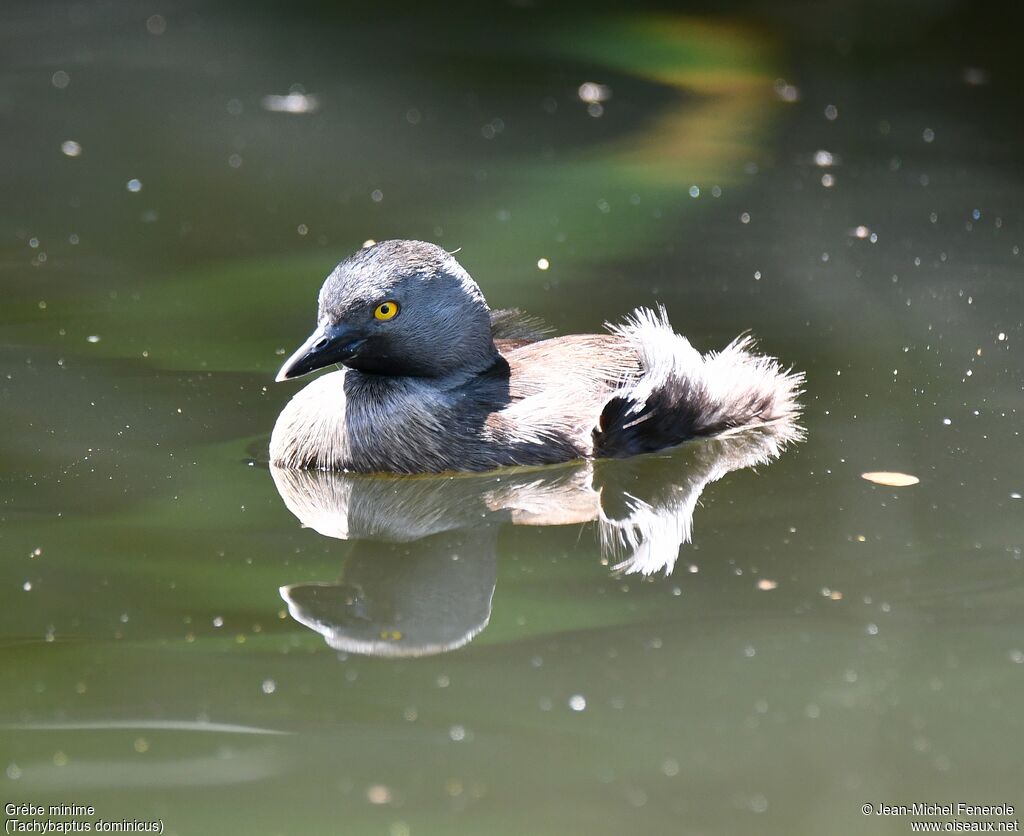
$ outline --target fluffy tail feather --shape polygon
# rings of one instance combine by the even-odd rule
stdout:
[[[639,357],[642,373],[622,385],[605,406],[593,438],[595,456],[616,457],[651,452],[673,446],[693,437],[719,435],[764,425],[790,425],[787,441],[802,438],[803,431],[796,422],[801,408],[798,399],[805,376],[783,368],[775,358],[754,354],[755,342],[751,336],[740,336],[722,351],[701,356],[685,338],[673,331],[663,306],[657,312],[640,307],[622,324],[607,326],[611,332],[625,340]]]

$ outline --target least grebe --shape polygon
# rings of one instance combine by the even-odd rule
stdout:
[[[620,324],[607,324],[608,333],[547,337],[534,321],[514,311],[491,311],[479,287],[449,252],[427,242],[394,240],[367,246],[337,265],[320,290],[316,331],[283,365],[276,380],[287,380],[339,363],[343,369],[319,377],[296,394],[278,417],[270,443],[271,461],[284,467],[407,473],[486,470],[508,465],[539,465],[585,458],[621,457],[673,447],[689,439],[792,420],[799,411],[797,397],[803,376],[784,370],[776,360],[752,353],[753,339],[741,336],[721,351],[702,355],[670,327],[665,310],[637,309]]]

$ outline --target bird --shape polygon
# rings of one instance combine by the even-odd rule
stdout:
[[[269,441],[270,462],[284,468],[409,474],[478,471],[511,466],[537,466],[583,459],[618,458],[664,450],[696,437],[723,435],[754,427],[785,423],[796,437],[804,377],[773,358],[755,353],[754,338],[743,334],[721,350],[702,354],[673,330],[664,307],[638,308],[618,323],[606,323],[604,333],[551,336],[540,322],[516,309],[491,310],[479,286],[449,251],[424,241],[387,240],[360,249],[334,267],[319,292],[316,330],[282,365],[275,380],[286,381],[338,364],[341,369],[319,376],[295,394],[280,413]]]

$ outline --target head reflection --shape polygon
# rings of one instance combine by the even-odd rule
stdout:
[[[497,572],[497,533],[502,524],[549,526],[596,522],[602,554],[620,574],[671,572],[682,546],[691,540],[694,509],[705,486],[732,471],[770,462],[801,434],[794,424],[775,425],[692,443],[664,454],[484,473],[417,476],[369,475],[270,468],[276,485],[287,507],[303,524],[328,537],[354,541],[339,580],[285,585],[280,591],[293,619],[320,633],[332,648],[352,653],[396,657],[426,656],[450,651],[469,643],[489,622]]]

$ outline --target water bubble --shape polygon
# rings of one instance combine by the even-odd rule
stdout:
[[[273,694],[276,690],[276,684],[275,680],[271,678],[266,678],[261,684],[261,689],[263,693],[268,694]]]
[[[838,117],[838,108],[834,105],[830,104],[825,107],[824,113],[825,117],[830,121],[835,121]]]
[[[135,178],[131,178],[126,184],[126,187],[129,192],[134,193],[139,193],[142,189],[142,185],[141,181]]]
[[[66,89],[70,83],[70,77],[68,73],[62,70],[57,70],[51,77],[51,82],[54,87],[58,89]]]
[[[587,704],[584,695],[576,694],[569,697],[568,704],[572,711],[579,712],[585,710]]]
[[[923,129],[922,136],[923,140],[927,143],[933,142],[935,138],[935,134],[934,130],[930,128]]]
[[[449,736],[451,740],[456,742],[463,741],[466,736],[466,731],[464,727],[460,725],[453,725],[449,730]]]
[[[160,14],[154,14],[149,17],[146,22],[146,27],[148,32],[153,35],[162,35],[166,30],[166,20]]]
[[[82,152],[82,146],[77,141],[71,140],[67,140],[62,143],[61,148],[62,153],[71,158],[80,156]]]
[[[550,263],[548,259],[543,257],[537,260],[537,268],[542,271],[548,270],[550,266]]]
[[[371,198],[373,202],[378,203],[382,202],[384,196],[382,190],[376,188],[371,194]]]

